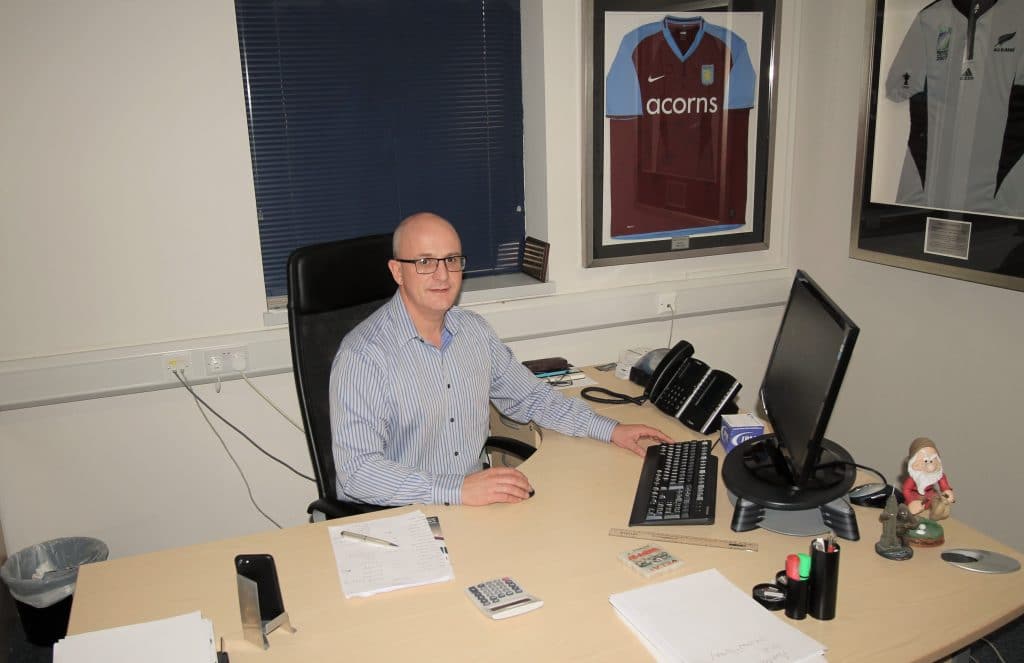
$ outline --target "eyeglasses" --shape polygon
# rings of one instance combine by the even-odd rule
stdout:
[[[462,272],[466,264],[466,256],[462,255],[455,255],[442,258],[421,257],[414,259],[401,259],[395,258],[394,260],[401,263],[413,264],[417,273],[423,275],[427,275],[435,273],[438,267],[439,263],[443,262],[448,272]]]

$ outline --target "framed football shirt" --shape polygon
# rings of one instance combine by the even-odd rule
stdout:
[[[691,234],[738,228],[745,223],[747,193],[749,112],[756,99],[756,79],[744,39],[700,16],[684,18],[666,15],[662,20],[636,28],[623,38],[606,80],[606,114],[610,121],[611,237],[646,237]]]

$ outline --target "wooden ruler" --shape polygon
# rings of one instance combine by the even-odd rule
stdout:
[[[750,542],[692,536],[680,534],[655,532],[647,530],[613,528],[609,530],[609,535],[627,538],[678,543],[745,551],[758,552],[758,547],[757,543]]]

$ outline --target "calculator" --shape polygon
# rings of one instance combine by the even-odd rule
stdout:
[[[519,584],[509,577],[503,577],[489,580],[467,587],[465,592],[472,602],[487,616],[494,619],[501,619],[525,613],[543,606],[542,600],[525,592]]]

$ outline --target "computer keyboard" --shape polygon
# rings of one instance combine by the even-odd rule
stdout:
[[[715,514],[718,460],[711,452],[712,444],[710,440],[693,441],[654,445],[647,449],[629,522],[630,526],[641,525],[665,525],[710,524],[714,522]]]

